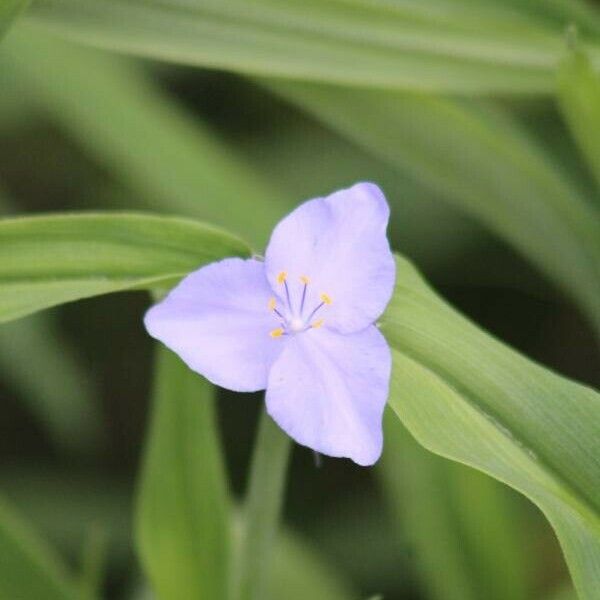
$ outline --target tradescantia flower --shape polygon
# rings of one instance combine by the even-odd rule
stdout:
[[[215,384],[236,391],[248,392],[266,389],[267,412],[295,441],[326,455],[349,458],[361,465],[371,465],[379,458],[382,448],[382,416],[387,398],[391,366],[390,349],[375,324],[391,297],[395,278],[395,265],[386,236],[389,208],[380,188],[370,183],[359,183],[348,189],[303,203],[275,227],[263,260],[230,258],[211,264],[190,274],[161,302],[149,310],[144,321],[149,333],[172,349],[194,370]]]

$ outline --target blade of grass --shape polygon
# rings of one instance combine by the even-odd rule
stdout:
[[[37,2],[29,14],[31,20],[69,37],[106,48],[187,64],[225,69],[258,75],[372,87],[449,91],[463,93],[547,93],[551,91],[553,70],[560,56],[563,33],[560,25],[521,11],[502,7],[461,2],[445,3],[434,0],[396,4],[387,2],[316,0],[257,0],[251,3],[240,0],[207,0],[193,4],[184,0],[151,3],[128,0],[54,0]]]
[[[85,541],[82,554],[82,558],[81,571],[79,575],[79,595],[82,600],[100,600],[102,596],[103,579],[107,553],[108,540],[107,533],[101,526],[92,524],[89,528]]]
[[[4,500],[0,499],[0,597],[7,599],[26,599],[43,598],[47,600],[73,600],[77,599],[74,586],[67,576],[65,568],[54,554],[35,534],[26,522],[22,520]]]
[[[239,563],[234,597],[238,600],[267,600],[268,581],[271,575],[279,520],[282,507],[289,457],[292,445],[291,439],[287,436],[263,409],[261,416],[254,448],[244,509],[244,528],[242,534]]]
[[[34,315],[27,319],[5,325],[0,331],[0,371],[5,382],[19,392],[40,425],[46,430],[58,449],[86,452],[98,447],[102,437],[98,412],[99,400],[88,376],[72,348],[61,336],[49,315]],[[0,216],[14,211],[14,207],[0,192]],[[31,377],[31,364],[36,365],[37,377]]]
[[[207,263],[229,256],[249,255],[249,248],[238,239],[220,230],[191,220],[130,213],[88,213],[53,216],[24,217],[0,219],[0,323],[18,318],[45,308],[74,300],[126,289],[146,289],[170,285],[191,271]]]
[[[1,38],[18,14],[29,4],[29,0],[3,0],[0,4],[0,38]]]
[[[561,64],[558,76],[558,100],[563,115],[596,181],[600,187],[600,79],[592,69],[589,60],[585,54],[577,50],[571,50]]]
[[[153,413],[141,476],[136,511],[136,543],[139,556],[158,598],[173,600],[195,598],[226,598],[228,589],[230,524],[231,511],[215,423],[212,386],[185,366],[176,355],[161,347],[158,351]]]
[[[519,539],[521,531],[519,514],[507,491],[490,478],[465,467],[437,457],[420,446],[389,411],[385,420],[386,447],[379,471],[392,515],[397,517],[415,555],[419,583],[428,597],[437,600],[471,599],[522,600],[529,598],[529,584],[526,577],[528,560]]]

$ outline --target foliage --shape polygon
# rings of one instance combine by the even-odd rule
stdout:
[[[290,179],[320,190],[325,179],[354,177],[347,167],[366,164],[390,179],[392,212],[411,202],[423,212],[409,224],[428,222],[422,244],[437,247],[436,257],[458,247],[442,234],[445,218],[465,220],[475,233],[463,270],[453,277],[467,283],[489,233],[513,249],[578,307],[596,333],[600,332],[600,78],[600,9],[585,0],[253,0],[163,0],[36,0],[0,47],[0,134],[10,139],[12,126],[22,132],[40,119],[52,123],[98,171],[85,182],[87,211],[0,218],[0,368],[57,447],[84,461],[101,452],[99,394],[59,325],[39,311],[117,292],[147,291],[160,296],[192,269],[227,256],[248,256],[261,249],[273,224],[297,200]],[[380,538],[397,536],[417,554],[407,569],[425,597],[440,600],[490,598],[518,600],[540,596],[529,573],[538,567],[519,541],[527,507],[505,485],[527,497],[542,511],[557,535],[579,598],[593,600],[600,586],[600,394],[539,364],[495,338],[439,297],[404,254],[397,254],[397,289],[379,325],[393,349],[393,375],[386,426],[386,451],[378,473],[393,526]],[[326,600],[359,597],[351,569],[334,568],[332,557],[277,526],[283,502],[290,444],[268,420],[262,420],[242,504],[233,497],[221,443],[214,407],[214,390],[165,350],[158,350],[152,410],[135,503],[135,548],[146,580],[158,598],[311,598]],[[81,573],[73,573],[4,499],[0,505],[0,598],[101,598],[103,569],[114,569],[102,528],[86,527]],[[259,94],[275,130],[285,121],[284,132],[270,150],[232,135],[233,126],[208,124],[155,83],[165,72],[192,74],[118,55],[129,54],[182,65],[225,70],[253,78],[245,94]],[[0,3],[0,33],[4,32],[27,3],[9,0]],[[560,304],[551,288],[518,281],[519,289],[538,294],[545,304]],[[29,493],[24,512],[43,512]],[[571,587],[559,587],[555,597],[574,597]],[[53,515],[38,527],[52,535]],[[488,276],[500,288],[501,278],[490,265]],[[392,245],[403,247],[403,238],[392,231]],[[81,48],[62,38],[112,52]],[[244,100],[229,99],[244,115]]]

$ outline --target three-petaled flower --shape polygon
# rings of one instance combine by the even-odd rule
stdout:
[[[395,263],[385,234],[390,212],[381,190],[373,184],[361,183],[323,198],[306,201],[280,222],[273,231],[264,260],[229,258],[206,266],[188,275],[164,300],[150,309],[144,318],[147,331],[177,353],[189,367],[221,387],[246,392],[266,389],[266,407],[272,418],[297,442],[329,456],[348,457],[362,466],[375,463],[382,451],[382,416],[387,398],[391,366],[390,348],[375,324],[391,297],[395,279]]]

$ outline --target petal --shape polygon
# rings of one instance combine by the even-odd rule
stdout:
[[[319,311],[319,318],[324,318],[326,325],[344,333],[359,331],[375,321],[382,313],[392,294],[395,278],[395,263],[385,234],[390,212],[384,195],[375,184],[359,183],[348,189],[339,191],[327,197],[311,200],[302,204],[276,226],[266,251],[267,276],[273,288],[283,301],[285,297],[277,276],[282,272],[286,273],[293,310],[298,311],[303,290],[302,277],[309,277],[304,315],[321,302],[320,297],[324,292],[333,302]]]
[[[325,329],[311,330],[291,337],[271,370],[266,396],[267,410],[274,420],[296,441],[326,455],[350,458],[359,465],[371,465],[379,458],[382,448],[382,417],[388,393],[391,364],[391,355],[386,340],[374,325],[360,332],[346,335]]]
[[[280,324],[267,308],[272,292],[266,279],[264,263],[258,261],[230,258],[209,265],[190,274],[162,301],[147,312],[144,321],[149,334],[158,339],[179,355],[189,367],[216,384],[235,391],[256,391],[266,388],[269,370],[281,351],[285,340],[272,338],[269,333]]]

